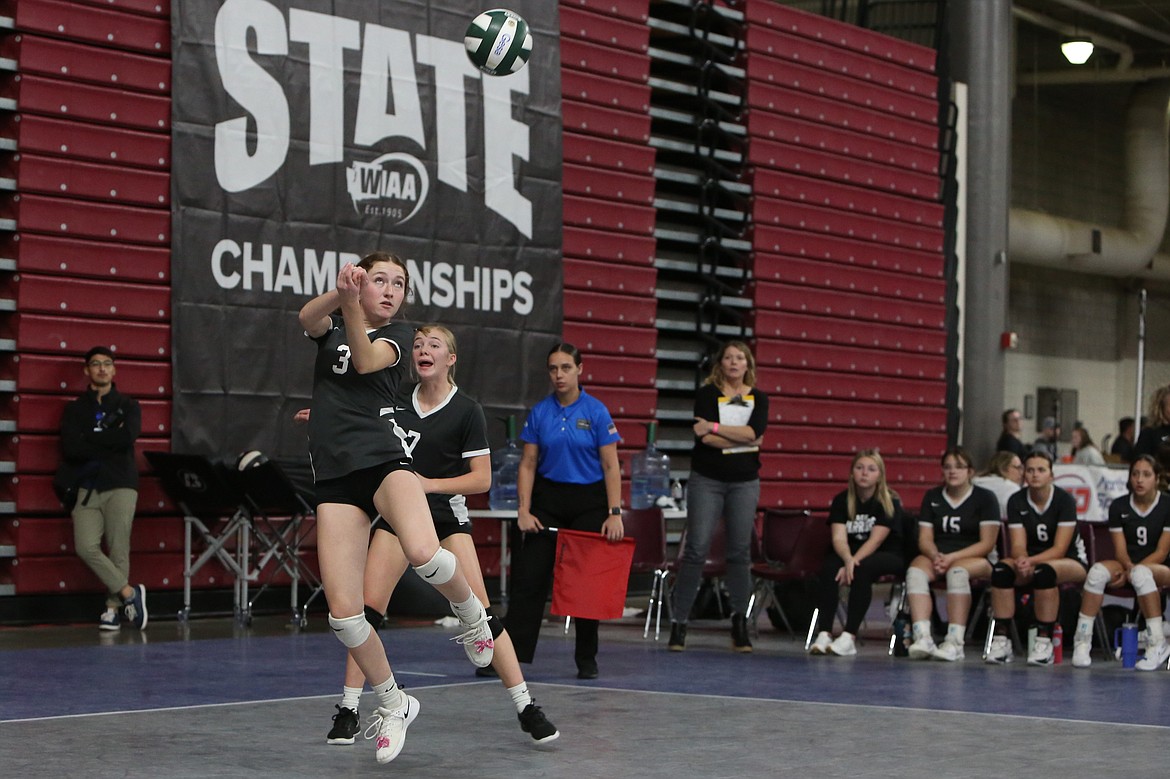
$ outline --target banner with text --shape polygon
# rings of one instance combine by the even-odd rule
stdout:
[[[538,0],[513,0],[509,6],[529,22],[535,44],[527,67],[506,77],[484,76],[464,55],[464,32],[480,6],[455,0],[368,2],[312,0],[187,0],[172,4],[173,84],[173,445],[175,450],[216,455],[256,448],[279,457],[305,457],[304,431],[290,421],[295,410],[309,405],[313,346],[298,326],[296,313],[306,300],[334,286],[339,267],[379,248],[407,257],[414,295],[403,316],[410,322],[441,321],[459,338],[459,383],[483,403],[489,416],[518,413],[548,391],[541,361],[562,327],[560,73],[557,4]],[[502,437],[502,426],[491,425],[493,442]]]

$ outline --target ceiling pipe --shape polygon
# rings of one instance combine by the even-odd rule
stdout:
[[[1012,261],[1112,276],[1150,276],[1156,272],[1159,277],[1170,278],[1170,267],[1153,261],[1163,241],[1170,212],[1170,154],[1168,150],[1170,83],[1169,79],[1136,85],[1127,114],[1125,134],[1125,185],[1122,227],[1105,227],[1025,209],[1012,208],[1009,215],[1009,255]]]
[[[1105,10],[1082,0],[1052,0],[1052,1],[1083,14],[1097,18],[1115,26],[1126,29],[1165,44],[1170,44],[1170,36],[1141,24],[1123,15]]]
[[[1124,71],[1114,70],[1101,70],[1090,67],[1078,67],[1046,72],[1019,73],[1016,77],[1017,84],[1042,86],[1049,85],[1126,83],[1137,83],[1170,78],[1170,67],[1152,68],[1130,68]]]

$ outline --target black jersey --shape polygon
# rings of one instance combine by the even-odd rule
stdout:
[[[1170,532],[1170,496],[1159,492],[1153,505],[1143,514],[1136,509],[1133,503],[1131,494],[1120,496],[1110,504],[1108,524],[1111,531],[1119,529],[1123,532],[1127,550],[1131,561],[1137,564],[1154,552],[1164,532]]]
[[[424,412],[419,408],[416,384],[406,396],[405,409],[396,414],[397,423],[404,429],[407,451],[412,457],[413,469],[423,476],[430,478],[450,478],[462,475],[469,471],[467,459],[490,454],[484,414],[480,404],[454,387],[444,401],[431,410]],[[464,496],[429,492],[427,498],[433,518],[437,524],[454,520],[461,524],[470,522]]]
[[[1028,488],[1022,489],[1008,498],[1008,529],[1022,528],[1026,535],[1026,551],[1029,556],[1036,555],[1053,547],[1058,527],[1070,527],[1074,529],[1074,536],[1064,556],[1088,563],[1082,538],[1075,531],[1077,518],[1075,498],[1063,489],[1053,486],[1048,506],[1038,507],[1030,500]]]
[[[396,347],[400,359],[393,365],[371,374],[360,374],[353,368],[344,322],[340,316],[332,315],[331,328],[323,335],[314,339],[318,349],[314,365],[314,384],[309,429],[310,454],[315,480],[337,478],[361,469],[409,458],[402,440],[402,433],[393,422],[396,397],[406,371],[405,358],[413,337],[412,329],[403,322],[392,322],[368,333],[371,342],[385,339]]]
[[[890,533],[877,551],[889,551],[901,555],[901,506],[895,499],[893,515],[887,514],[880,501],[873,497],[866,501],[858,501],[855,515],[851,520],[848,515],[848,491],[843,491],[833,498],[829,513],[829,524],[844,524],[850,552],[855,553],[867,541],[875,527],[884,527],[889,529]]]
[[[933,528],[935,545],[939,552],[946,554],[959,550],[976,543],[980,540],[980,526],[993,524],[997,529],[1000,524],[1000,514],[998,500],[991,491],[974,485],[970,494],[957,506],[951,505],[945,493],[945,488],[941,486],[928,491],[924,496],[919,516],[919,525]]]

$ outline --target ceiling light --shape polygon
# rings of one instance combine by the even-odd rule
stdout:
[[[1090,57],[1094,50],[1094,44],[1087,38],[1082,37],[1080,38],[1072,38],[1064,41],[1061,45],[1061,50],[1066,59],[1072,64],[1077,65],[1084,64]]]

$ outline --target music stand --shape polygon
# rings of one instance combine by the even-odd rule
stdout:
[[[253,537],[265,550],[257,557],[255,572],[257,577],[271,562],[275,562],[264,583],[248,605],[248,613],[279,570],[283,570],[291,577],[291,596],[292,621],[303,628],[307,623],[307,610],[312,601],[322,592],[323,586],[317,574],[301,557],[301,545],[313,530],[312,526],[304,527],[304,520],[314,511],[276,462],[267,460],[238,473],[241,489],[250,507],[253,523]],[[314,589],[302,606],[298,606],[299,584],[302,579]],[[278,526],[273,517],[284,519]]]
[[[238,621],[246,622],[244,606],[248,601],[249,562],[251,517],[242,492],[229,480],[227,471],[201,455],[146,451],[144,455],[162,484],[163,489],[184,514],[184,566],[183,609],[178,613],[181,621],[189,619],[191,608],[191,581],[194,574],[213,558],[218,559],[233,577],[233,613]],[[192,528],[197,531],[206,548],[194,560]],[[227,544],[235,540],[234,550],[229,551]]]

